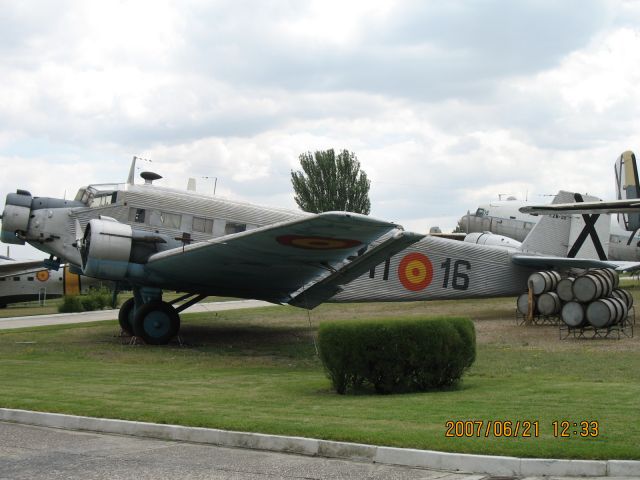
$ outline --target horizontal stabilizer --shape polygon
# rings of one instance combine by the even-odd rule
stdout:
[[[603,202],[603,201],[575,203],[566,203],[543,205],[531,205],[522,207],[518,210],[522,213],[544,215],[567,214],[606,214],[617,213],[640,212],[640,200],[636,199],[634,200],[623,200]]]
[[[291,300],[286,303],[295,306],[310,309],[314,308],[338,293],[342,290],[341,286],[359,277],[371,269],[402,250],[422,239],[424,235],[411,232],[400,231],[354,259],[341,268],[314,284],[293,295]]]
[[[12,261],[0,264],[0,278],[22,275],[36,272],[45,268],[42,260],[35,260],[31,261]]]
[[[561,268],[579,268],[583,269],[592,268],[612,268],[619,271],[634,271],[640,269],[640,262],[615,261],[609,260],[605,261],[593,259],[577,258],[565,258],[549,256],[537,256],[533,255],[513,254],[510,261],[515,265],[545,270]]]

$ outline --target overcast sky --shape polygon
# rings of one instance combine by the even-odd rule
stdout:
[[[460,215],[505,193],[540,202],[561,188],[613,199],[613,161],[624,150],[637,148],[640,138],[640,10],[638,2],[562,1],[272,1],[0,1],[0,198],[20,187],[38,196],[73,197],[81,184],[125,181],[133,154],[153,160],[142,166],[166,177],[159,184],[184,188],[189,177],[198,178],[198,191],[212,194],[213,180],[200,177],[218,177],[217,194],[268,205],[296,208],[289,176],[301,152],[329,148],[353,150],[371,179],[372,215],[400,223],[409,229],[424,233],[434,224],[451,231]]]

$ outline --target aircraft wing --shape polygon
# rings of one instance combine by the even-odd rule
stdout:
[[[34,273],[41,270],[45,268],[42,260],[34,260],[30,261],[11,261],[4,263],[0,263],[0,277],[5,277],[16,276],[30,273]]]
[[[580,214],[602,214],[621,213],[640,212],[640,199],[629,199],[631,200],[602,201],[590,202],[568,203],[541,205],[532,205],[519,208],[520,213],[549,215],[558,214],[569,214],[573,213]]]
[[[619,271],[631,271],[640,270],[640,262],[636,262],[607,260],[606,261],[593,259],[569,258],[550,256],[541,256],[518,254],[511,255],[511,262],[515,265],[536,268],[543,270],[558,268],[612,268]]]
[[[324,289],[316,288],[316,293],[321,297],[334,295],[336,285],[350,281],[354,271],[364,272],[387,258],[372,252],[389,251],[392,245],[406,245],[407,235],[398,225],[361,215],[342,212],[330,212],[217,238],[196,244],[161,252],[150,257],[145,270],[152,278],[160,278],[165,285],[169,279],[171,288],[204,293],[214,291],[233,296],[261,299],[277,303],[286,303],[304,287],[308,288],[327,277],[331,277],[330,286]],[[413,243],[423,237],[409,235]],[[364,259],[358,261],[358,255]]]

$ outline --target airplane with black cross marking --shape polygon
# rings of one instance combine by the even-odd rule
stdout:
[[[519,208],[520,213],[536,215],[567,215],[576,214],[581,215],[589,223],[601,216],[616,213],[619,226],[626,231],[631,233],[627,235],[628,239],[626,245],[633,249],[640,248],[640,241],[638,241],[637,234],[640,229],[640,184],[636,156],[632,151],[624,151],[616,160],[614,164],[615,182],[617,199],[613,201],[585,201],[580,197],[575,197],[575,201],[571,201],[567,203],[554,203],[550,205],[529,205]]]
[[[459,229],[469,234],[464,240],[485,243],[498,243],[497,239],[508,237],[518,242],[522,241],[544,214],[583,215],[583,220],[591,222],[598,215],[611,217],[610,233],[608,247],[603,243],[601,247],[604,254],[600,254],[598,258],[605,259],[627,261],[640,261],[640,236],[637,232],[640,228],[640,186],[635,154],[630,151],[624,151],[616,160],[614,166],[617,201],[603,201],[599,198],[576,194],[572,194],[571,203],[543,205],[519,201],[513,197],[507,200],[480,205],[474,213],[468,213],[458,220]],[[617,219],[608,214],[617,213]]]
[[[2,217],[1,241],[20,245],[26,242],[50,255],[46,265],[55,268],[61,261],[73,265],[77,272],[95,278],[114,281],[133,289],[134,298],[124,303],[119,312],[120,327],[151,344],[165,344],[180,331],[180,311],[212,294],[262,300],[311,309],[325,302],[415,301],[423,300],[490,297],[519,294],[525,287],[528,276],[535,270],[599,267],[626,268],[621,262],[599,260],[591,235],[577,249],[576,258],[566,258],[573,245],[568,241],[578,220],[558,215],[546,217],[538,223],[520,247],[479,245],[406,231],[399,224],[349,212],[314,214],[255,205],[157,186],[152,182],[162,177],[152,172],[142,172],[145,184],[134,184],[135,158],[126,184],[96,184],[81,188],[73,201],[34,196],[24,189],[8,195]],[[162,301],[163,290],[175,290],[185,294],[171,303]],[[561,197],[557,201],[572,201]]]

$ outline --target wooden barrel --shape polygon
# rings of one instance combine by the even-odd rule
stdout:
[[[625,307],[621,300],[613,298],[602,298],[592,302],[587,306],[586,313],[587,321],[596,328],[604,328],[615,324],[621,321],[625,314]]]
[[[578,327],[583,326],[586,322],[585,308],[583,304],[575,301],[571,301],[564,304],[561,311],[561,317],[565,324],[571,327]]]
[[[528,315],[528,301],[529,297],[528,293],[524,293],[517,297],[517,311],[523,315]],[[536,300],[535,295],[533,299],[534,307],[534,315],[536,312]]]
[[[552,271],[543,271],[539,272],[536,272],[530,275],[528,281],[528,285],[531,284],[534,295],[539,295],[546,292],[555,290],[557,285],[561,278],[558,272]]]
[[[631,293],[626,290],[618,288],[617,288],[612,291],[611,297],[612,296],[618,298],[624,301],[627,306],[628,310],[629,309],[633,306],[633,297]]]
[[[544,315],[552,315],[560,311],[561,307],[561,302],[559,296],[554,292],[545,292],[538,297],[536,301],[537,308],[540,313]]]
[[[565,302],[571,301],[574,297],[572,289],[572,286],[575,279],[572,277],[568,277],[559,281],[556,288],[556,292],[561,300]]]
[[[605,279],[604,276],[588,274],[576,278],[573,283],[572,288],[573,294],[575,299],[581,302],[589,302],[605,296],[610,290],[611,285],[609,279]]]

